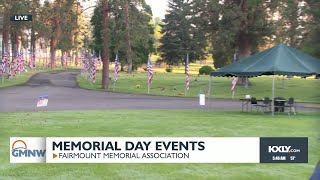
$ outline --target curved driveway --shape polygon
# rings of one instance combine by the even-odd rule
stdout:
[[[76,77],[79,71],[60,71],[58,72],[53,72],[37,74],[32,77],[28,82],[22,85],[0,89],[0,112],[24,111],[47,110],[74,110],[97,109],[197,109],[236,110],[240,110],[241,106],[241,102],[228,100],[217,100],[213,99],[206,102],[206,106],[199,106],[199,102],[198,98],[169,97],[159,96],[153,96],[130,94],[107,92],[92,91],[78,88],[76,81]],[[36,108],[37,97],[43,95],[49,95],[49,100],[48,107],[40,108]],[[302,104],[298,105],[302,108],[304,108]]]

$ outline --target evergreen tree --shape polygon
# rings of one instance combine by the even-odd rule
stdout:
[[[141,7],[131,3],[131,7],[129,8],[130,18],[129,24],[130,28],[130,34],[134,34],[130,38],[130,46],[132,50],[131,54],[132,60],[133,66],[132,64],[133,70],[137,68],[140,64],[146,63],[149,53],[155,51],[153,45],[154,42],[153,37],[153,25],[154,24],[150,23],[152,14],[151,9],[148,5],[144,3]],[[126,59],[128,51],[126,32],[126,29],[124,21],[125,12],[123,10],[123,5],[121,1],[115,1],[110,1],[109,5],[110,9],[110,16],[109,21],[108,32],[110,36],[109,48],[110,54],[111,59],[114,60],[117,52],[119,54],[120,60],[122,66],[127,63]],[[94,11],[94,13],[91,19],[91,24],[93,28],[93,42],[90,46],[98,53],[102,47],[101,21],[99,20],[102,18],[101,14],[99,10],[102,7],[98,5]]]
[[[202,58],[205,54],[206,41],[204,32],[199,28],[201,27],[198,23],[196,14],[193,10],[194,3],[192,1],[180,0],[168,0],[169,9],[163,21],[162,30],[163,37],[160,40],[161,45],[160,50],[162,58],[170,65],[176,65],[185,62],[186,55],[189,53],[191,58],[190,61],[198,60]]]

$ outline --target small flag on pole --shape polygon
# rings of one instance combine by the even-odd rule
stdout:
[[[46,96],[40,96],[38,99],[37,103],[37,107],[44,107],[48,105],[48,95],[44,95]]]
[[[232,98],[234,98],[236,87],[236,86],[238,79],[237,77],[233,77],[231,90],[232,92]]]
[[[17,54],[13,60],[13,71],[12,69],[13,77],[15,77],[16,76],[19,66],[18,67],[19,62],[19,58]]]
[[[12,72],[12,68],[10,60],[10,58],[8,58],[7,63],[7,71],[8,77],[10,80],[13,75]]]
[[[75,60],[74,65],[75,63],[76,68],[78,65],[78,53],[76,53]]]
[[[116,54],[115,64],[114,69],[114,81],[117,81],[120,69],[119,68],[119,63],[120,65],[119,61],[118,54]]]
[[[67,59],[68,61],[67,56],[67,52],[64,52],[63,55],[63,66],[66,68],[68,65]]]
[[[32,52],[32,68],[35,69],[36,67],[36,53],[34,52]]]
[[[25,62],[23,54],[23,50],[21,50],[19,58],[20,65],[19,66],[19,72],[23,72],[25,68],[25,66],[24,68]]]
[[[187,54],[186,65],[186,90],[189,90],[190,86],[190,82],[189,67],[189,54]]]
[[[92,64],[93,62],[92,67],[92,79],[93,83],[97,83],[96,82],[97,73],[96,75],[97,69],[97,63],[98,59],[96,56],[94,59],[93,57],[93,61]]]
[[[92,58],[91,73],[90,71],[91,75],[91,77],[94,84],[96,80],[96,66],[97,62],[96,64],[97,58],[95,57]]]
[[[3,53],[2,64],[1,70],[2,72],[2,76],[5,76],[6,70],[6,62],[7,64],[6,60],[7,62],[7,57],[6,53]]]
[[[153,76],[152,66],[150,57],[148,57],[147,72],[148,70],[148,84],[149,86],[152,82]]]

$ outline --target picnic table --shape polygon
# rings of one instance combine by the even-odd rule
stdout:
[[[281,97],[276,97],[278,98],[274,98],[274,111],[277,112],[284,112],[285,108],[285,104],[287,101],[285,98]],[[253,105],[251,103],[252,99],[250,98],[242,98],[240,99],[242,106],[242,113],[244,110],[249,111],[249,106]],[[256,99],[257,104],[258,102],[262,102],[265,100],[263,99]],[[271,102],[272,104],[272,100],[270,100]]]
[[[249,111],[249,105],[251,105],[251,98],[243,98],[239,100],[242,102],[242,110],[243,112],[245,107],[246,111]],[[263,99],[258,99],[255,101],[259,102],[263,102]]]

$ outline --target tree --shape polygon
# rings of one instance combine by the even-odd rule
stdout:
[[[315,7],[320,7],[320,2],[317,0],[306,0],[307,7],[307,13],[309,17],[309,24],[310,22],[309,30],[310,30],[306,36],[305,40],[303,44],[303,50],[308,53],[318,58],[320,58],[320,50],[319,52],[320,46],[320,9]]]
[[[101,56],[103,64],[102,77],[102,89],[108,89],[109,85],[109,40],[108,27],[109,11],[108,0],[101,0],[102,8],[101,7],[102,21],[102,33],[103,45],[102,52]]]
[[[130,0],[125,0],[124,4],[124,13],[125,31],[126,47],[126,51],[128,66],[127,72],[130,73],[132,73],[132,65],[133,67],[132,58],[132,52],[131,45],[130,34],[129,17],[129,6]]]
[[[151,17],[151,9],[148,5],[144,4],[137,6],[133,4],[129,7],[130,19],[129,23],[130,29],[130,34],[134,34],[134,36],[130,36],[130,42],[132,62],[132,67],[134,71],[140,64],[145,63],[148,57],[149,53],[154,52],[153,42],[154,44],[153,35],[153,25],[154,24],[150,23]],[[126,29],[124,21],[125,18],[123,9],[124,5],[121,1],[109,1],[109,17],[108,30],[110,38],[109,45],[109,52],[111,52],[110,57],[111,59],[115,59],[115,56],[118,52],[120,59],[122,69],[123,65],[127,63],[123,57],[127,57],[127,48]],[[97,54],[103,46],[102,43],[102,37],[101,30],[102,26],[101,21],[102,16],[100,10],[102,5],[98,5],[95,9],[91,20],[93,39],[93,43],[89,46],[94,49]]]
[[[240,59],[245,58],[258,51],[258,47],[264,44],[265,40],[265,37],[272,35],[272,21],[271,21],[273,14],[268,12],[273,10],[273,1],[263,0],[227,0],[223,1],[207,0],[196,0],[194,6],[197,10],[197,14],[203,19],[199,21],[203,28],[210,36],[215,68],[221,67],[232,62],[234,53],[237,53]],[[239,78],[238,84],[246,84],[248,78]]]
[[[185,61],[186,56],[188,53],[192,54],[191,62],[197,59],[201,59],[204,55],[204,51],[206,46],[205,34],[201,30],[199,25],[197,22],[197,17],[195,11],[193,11],[193,2],[189,1],[179,0],[168,0],[169,8],[168,12],[166,15],[164,21],[163,19],[162,32],[163,36],[160,40],[161,45],[159,50],[162,54],[161,55],[168,65],[176,65]]]

